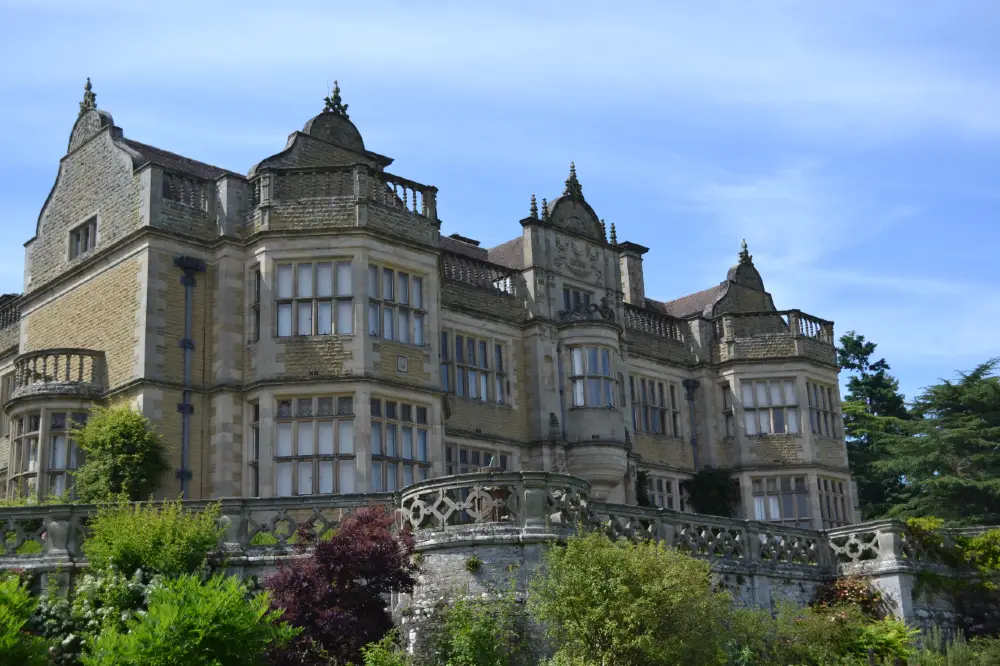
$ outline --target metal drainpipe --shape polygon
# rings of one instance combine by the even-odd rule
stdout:
[[[184,350],[183,363],[183,399],[176,407],[182,416],[181,464],[174,476],[180,480],[182,499],[187,499],[188,491],[188,483],[193,476],[188,466],[189,457],[191,416],[194,412],[194,407],[191,401],[191,377],[192,355],[195,345],[192,337],[193,301],[195,283],[195,273],[205,272],[205,262],[199,259],[186,256],[176,256],[173,263],[184,272],[180,282],[185,288],[185,311],[184,336],[179,342],[179,346]]]
[[[684,379],[682,384],[686,391],[686,396],[689,406],[689,410],[691,429],[691,438],[690,438],[693,454],[693,465],[696,472],[700,470],[698,446],[697,443],[697,431],[696,427],[694,397],[695,391],[699,386],[699,381],[696,379]]]

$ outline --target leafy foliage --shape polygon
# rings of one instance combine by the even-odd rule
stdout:
[[[830,608],[847,605],[856,607],[867,616],[876,620],[880,620],[888,616],[890,610],[882,593],[865,579],[854,577],[834,579],[818,589],[811,604],[818,608]]]
[[[408,666],[410,661],[405,652],[401,650],[397,643],[398,639],[397,633],[393,631],[388,634],[380,641],[366,645],[361,650],[363,661],[363,666]]]
[[[653,503],[650,497],[650,487],[649,489],[650,479],[649,474],[644,470],[637,470],[636,479],[636,502],[638,506],[645,507],[652,507]]]
[[[152,574],[172,577],[195,572],[204,567],[208,553],[217,546],[223,528],[218,525],[219,506],[215,503],[202,512],[186,510],[180,500],[161,504],[134,504],[123,502],[101,509],[91,525],[91,536],[83,543],[83,550],[93,569],[114,569],[130,577],[140,568]]]
[[[840,346],[837,350],[839,368],[852,372],[847,384],[848,391],[843,400],[844,429],[852,475],[857,484],[860,508],[867,520],[885,514],[904,488],[898,475],[877,468],[873,465],[887,456],[883,435],[902,433],[902,422],[910,419],[896,378],[889,374],[890,367],[884,358],[872,362],[877,345],[852,330],[840,338]]]
[[[20,577],[8,574],[0,576],[0,664],[15,664],[23,666],[43,666],[47,664],[49,643],[42,638],[28,633],[27,625],[37,603],[32,597],[25,583]]]
[[[690,478],[680,483],[688,495],[690,504],[697,513],[726,517],[731,517],[740,500],[738,485],[734,484],[730,470],[726,468],[715,468],[708,465],[697,472]]]
[[[267,664],[265,654],[268,649],[287,643],[298,633],[286,624],[278,622],[281,612],[270,609],[270,599],[266,593],[248,598],[247,588],[234,576],[217,575],[203,583],[196,575],[185,575],[167,582],[151,591],[147,612],[130,620],[126,632],[115,629],[102,631],[81,661],[86,666],[155,666],[159,665],[222,666],[254,666]]]
[[[707,664],[721,663],[722,651],[719,629],[728,610],[728,598],[710,591],[708,564],[651,542],[633,544],[625,541],[611,542],[601,534],[593,533],[585,536],[569,538],[565,547],[552,547],[545,554],[545,567],[532,582],[529,604],[532,613],[559,646],[556,657],[562,663],[615,664],[620,666],[688,663]]]
[[[913,403],[914,420],[907,422],[902,433],[883,433],[886,457],[873,463],[874,469],[906,480],[899,499],[888,511],[888,516],[899,517],[936,515],[953,525],[992,525],[1000,522],[1000,377],[993,374],[1000,360],[995,359],[978,366],[970,373],[960,373],[956,381],[945,380],[927,388]]]
[[[161,474],[167,467],[162,441],[146,418],[126,406],[108,408],[94,407],[84,428],[75,429],[73,436],[86,455],[85,463],[75,474],[74,486],[79,500],[85,502],[107,502],[123,497],[134,501],[148,496],[156,488]]]
[[[382,596],[394,592],[411,592],[415,582],[415,566],[410,559],[414,544],[412,535],[404,532],[395,537],[392,532],[393,516],[382,507],[364,507],[343,520],[336,533],[328,540],[315,541],[307,530],[302,530],[296,547],[304,554],[306,547],[314,544],[314,550],[306,557],[282,564],[278,573],[264,582],[273,595],[272,602],[275,608],[285,609],[285,620],[305,631],[287,649],[276,650],[272,657],[276,664],[324,664],[331,658],[341,663],[359,660],[362,646],[379,640],[392,629],[392,620]]]
[[[525,637],[525,615],[514,593],[496,594],[494,598],[476,599],[463,598],[442,606],[437,612],[431,626],[430,648],[431,664],[445,666],[510,666],[527,663],[528,655]]]

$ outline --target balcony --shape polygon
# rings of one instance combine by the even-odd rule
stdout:
[[[101,396],[107,385],[105,353],[101,351],[72,348],[38,350],[21,354],[14,362],[14,387],[11,394],[11,400],[37,396],[62,396],[93,399]]]
[[[712,360],[717,363],[738,360],[756,360],[776,358],[803,357],[834,365],[836,364],[833,323],[795,310],[745,313],[727,313],[712,319]]]

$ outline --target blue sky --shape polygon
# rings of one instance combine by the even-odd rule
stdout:
[[[506,3],[146,2],[0,0],[0,183],[7,243],[0,248],[0,291],[20,291],[24,249],[64,152],[86,76],[92,77],[99,107],[110,111],[126,136],[240,172],[283,147],[286,137],[318,111],[335,77],[369,148],[395,158],[393,173],[438,186],[443,233],[461,232],[491,246],[517,235],[531,195],[556,197],[573,159],[589,203],[626,239],[652,247],[645,264],[647,292],[654,298],[671,299],[721,282],[744,236],[776,304],[835,320],[838,334],[853,328],[877,342],[909,398],[927,384],[1000,353],[1000,292],[996,289],[1000,224],[1000,4],[994,1],[834,0]]]

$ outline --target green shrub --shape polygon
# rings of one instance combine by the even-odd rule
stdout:
[[[196,575],[185,575],[167,582],[151,591],[147,612],[128,621],[127,633],[114,629],[102,631],[82,659],[83,666],[154,666],[165,665],[206,666],[264,666],[267,650],[282,646],[298,632],[284,623],[278,623],[280,612],[270,611],[270,600],[267,593],[250,597],[245,586],[235,576],[217,575],[203,583]]]
[[[682,664],[719,664],[723,657],[722,622],[729,611],[729,598],[711,592],[708,564],[653,542],[634,544],[624,541],[612,542],[600,534],[592,533],[581,537],[570,537],[565,547],[551,547],[545,554],[544,568],[532,581],[529,609],[558,645],[557,658],[568,664],[577,659],[586,663],[648,666]]]
[[[949,641],[943,639],[939,631],[934,630],[928,638],[923,641],[923,647],[908,661],[908,666],[994,666],[1000,663],[1000,638],[977,637],[968,642],[960,633]]]
[[[82,546],[93,570],[114,569],[130,577],[140,568],[153,575],[172,577],[195,572],[204,567],[208,553],[216,547],[224,529],[218,525],[219,506],[215,504],[200,512],[186,510],[179,500],[160,505],[120,502],[116,505],[101,509],[91,525],[91,533]]]
[[[46,666],[48,659],[49,643],[42,638],[28,633],[27,628],[31,616],[35,609],[37,602],[31,595],[25,583],[18,577],[9,575],[0,575],[0,664],[8,664],[22,666]]]
[[[410,661],[405,653],[398,645],[396,632],[392,632],[376,643],[372,643],[362,648],[363,666],[409,666]]]
[[[430,629],[429,650],[432,664],[446,666],[512,666],[527,662],[527,645],[524,639],[525,616],[513,592],[492,598],[474,599],[459,599],[439,608]]]
[[[109,502],[123,497],[135,501],[149,496],[157,487],[161,474],[167,467],[162,441],[146,418],[126,406],[107,408],[97,407],[92,410],[85,427],[74,430],[73,437],[86,456],[83,466],[75,472],[74,489],[79,500],[85,502]]]

